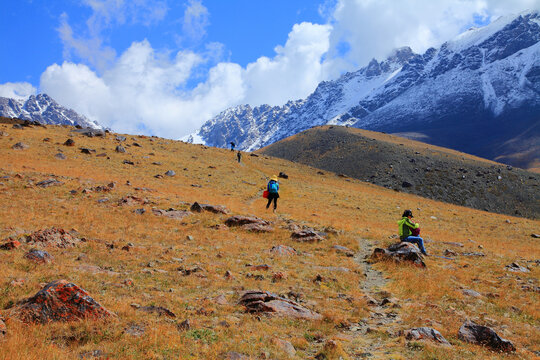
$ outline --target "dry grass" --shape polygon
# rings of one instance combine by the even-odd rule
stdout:
[[[128,146],[126,155],[115,153],[114,135],[103,139],[74,135],[75,148],[61,145],[69,136],[71,128],[55,127],[15,130],[0,124],[0,130],[10,134],[0,138],[0,176],[10,176],[0,180],[0,239],[53,226],[76,230],[89,241],[74,249],[49,249],[56,261],[47,265],[32,265],[21,257],[25,249],[0,252],[0,269],[5,277],[0,283],[0,310],[38,291],[41,283],[63,278],[78,284],[119,317],[106,323],[87,322],[63,324],[27,325],[8,320],[8,334],[0,347],[1,359],[71,359],[86,351],[101,350],[111,358],[182,359],[218,358],[229,350],[257,357],[284,358],[284,354],[272,341],[273,337],[291,341],[297,349],[297,358],[309,358],[318,353],[352,358],[376,341],[393,358],[453,359],[458,358],[507,358],[457,340],[457,331],[464,318],[477,318],[479,322],[491,324],[502,336],[512,340],[519,349],[515,358],[530,358],[539,345],[538,293],[521,290],[521,283],[534,282],[540,276],[538,267],[529,263],[532,271],[526,274],[507,273],[504,265],[540,258],[539,244],[529,234],[539,231],[540,222],[482,212],[437,202],[330,175],[316,175],[317,170],[278,159],[245,155],[240,166],[233,152],[161,139],[128,136],[127,145],[137,141],[142,147]],[[395,324],[397,330],[431,324],[455,345],[449,351],[429,344],[406,345],[404,339],[377,334],[359,335],[342,328],[346,324],[355,324],[370,314],[358,285],[364,280],[360,265],[353,260],[330,249],[335,243],[358,251],[360,239],[381,246],[393,242],[388,238],[396,232],[396,221],[404,208],[412,208],[426,238],[433,239],[427,250],[440,255],[447,246],[444,241],[459,241],[466,245],[461,251],[477,251],[480,244],[486,258],[459,258],[454,261],[433,257],[427,260],[427,271],[387,264],[376,265],[391,280],[387,289],[400,300],[402,323]],[[314,322],[248,315],[236,303],[243,289],[261,289],[283,294],[293,291],[302,294],[302,303],[324,315],[324,321]],[[252,214],[275,222],[275,233],[255,234],[238,229],[218,230],[210,227],[224,222],[226,215],[194,214],[181,221],[154,216],[151,207],[185,209],[194,201],[225,205],[234,214]],[[290,232],[282,227],[287,219],[318,228],[331,227],[344,231],[319,244],[302,244],[290,240]],[[282,171],[291,177],[283,182],[277,215],[265,210],[261,195],[267,177]],[[165,306],[177,315],[177,319],[167,319],[133,309],[132,304]],[[271,256],[268,250],[277,244],[289,245],[308,255],[291,258]],[[118,200],[129,194],[149,200],[149,205],[117,206]],[[112,192],[82,194],[80,190],[113,182],[118,185]],[[55,175],[64,185],[42,189],[32,184]],[[460,286],[499,297],[467,298],[460,291]],[[184,277],[177,269],[199,265],[205,271]],[[134,323],[146,330],[140,338],[124,333]],[[78,147],[88,147],[111,158],[81,154]],[[316,339],[337,339],[338,347],[332,350]],[[246,264],[270,264],[270,271],[252,270]],[[176,324],[190,318],[191,330],[178,331]],[[22,140],[31,147],[26,150],[12,150],[10,146]],[[176,177],[153,178],[169,169],[176,171]],[[83,265],[95,265],[110,272],[94,273]],[[271,282],[274,272],[285,272],[285,280]],[[224,294],[229,304],[219,305],[212,299]],[[22,287],[10,286],[12,279],[26,279]],[[324,269],[331,266],[351,269],[346,273]],[[53,158],[60,148],[69,159],[65,160]],[[130,252],[119,249],[130,241],[134,246]],[[248,273],[265,276],[263,280],[245,277]],[[142,216],[133,212],[138,207],[147,209]],[[135,161],[135,166],[121,164],[124,159]],[[133,279],[134,286],[123,285],[124,279]],[[227,270],[235,276],[231,281],[224,278]],[[81,261],[75,260],[82,252],[88,257]],[[321,282],[312,281],[318,274],[325,279]],[[115,249],[106,248],[105,243],[115,243]],[[154,191],[135,190],[137,186]]]

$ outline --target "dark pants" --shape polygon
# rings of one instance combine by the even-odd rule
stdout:
[[[268,202],[266,206],[267,210],[269,208],[272,202],[273,200],[274,202],[274,211],[277,207],[277,199],[279,198],[279,194],[277,193],[269,193],[268,196]]]

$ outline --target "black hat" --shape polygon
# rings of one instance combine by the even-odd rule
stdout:
[[[402,216],[402,217],[406,217],[410,216],[413,217],[412,211],[410,210],[405,210]]]

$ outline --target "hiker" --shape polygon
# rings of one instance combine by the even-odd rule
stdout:
[[[414,236],[419,234],[419,224],[412,221],[413,215],[411,210],[405,210],[402,216],[402,219],[398,221],[400,241],[412,243],[417,245],[422,253],[427,256],[428,255],[425,249],[423,240],[420,236]]]
[[[278,177],[275,175],[273,175],[267,185],[268,197],[268,202],[266,206],[266,209],[268,209],[273,199],[274,203],[274,207],[273,209],[274,213],[277,207],[277,200],[279,197],[279,188]]]
[[[241,163],[241,159],[242,155],[240,151],[237,152],[237,157],[238,163]]]
[[[233,142],[230,142],[231,147],[231,151],[235,151],[234,150],[236,144]]]

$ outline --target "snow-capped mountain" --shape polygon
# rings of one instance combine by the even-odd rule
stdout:
[[[79,125],[85,128],[104,129],[97,122],[90,120],[84,116],[77,113],[74,110],[66,108],[60,105],[53,99],[46,94],[38,94],[37,96],[31,95],[26,101],[9,98],[0,97],[0,116],[13,118],[17,118],[25,120],[37,121],[43,124],[68,125]]]
[[[385,132],[397,133],[431,143],[456,149],[492,159],[516,152],[522,143],[540,144],[540,12],[529,12],[498,19],[486,27],[469,30],[438,48],[430,48],[423,54],[416,54],[408,47],[400,48],[382,62],[373,59],[367,66],[355,72],[343,74],[338,80],[322,82],[308,98],[289,102],[282,106],[257,106],[241,105],[224,111],[204,124],[201,129],[183,140],[221,147],[225,147],[233,140],[239,149],[252,151],[314,126],[326,124],[345,125]]]

